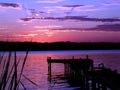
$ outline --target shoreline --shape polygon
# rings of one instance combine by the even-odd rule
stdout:
[[[86,43],[76,42],[59,42],[49,43],[45,43],[29,42],[0,42],[0,51],[46,51],[53,50],[51,51],[56,51],[60,50],[58,51],[65,50],[120,50],[120,42],[116,43],[108,42],[110,43],[106,42],[96,42],[92,43],[88,42],[89,43],[84,42]]]

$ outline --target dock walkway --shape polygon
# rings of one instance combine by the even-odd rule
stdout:
[[[51,57],[49,57],[47,58],[48,66],[48,76],[50,83],[52,80],[52,72],[51,67],[52,69],[52,63],[63,63],[64,65],[64,71],[65,71],[64,73],[68,80],[70,84],[79,84],[81,88],[79,89],[82,90],[120,90],[120,74],[115,71],[110,70],[112,69],[106,68],[105,69],[104,64],[99,64],[98,67],[94,67],[93,60],[88,58],[88,57],[85,59],[79,58],[81,59],[75,59],[74,57],[71,59],[51,59]]]

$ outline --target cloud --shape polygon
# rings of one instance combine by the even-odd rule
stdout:
[[[72,4],[74,5],[68,5],[54,6],[45,6],[44,8],[48,15],[49,14],[51,13],[54,14],[52,13],[57,14],[63,16],[64,15],[68,16],[69,14],[69,17],[71,13],[75,14],[75,12],[78,13],[85,12],[89,12],[87,11],[91,12],[105,9],[104,7],[96,7],[93,5],[80,5],[74,4],[76,5]],[[59,11],[59,12],[58,13],[58,11]]]
[[[53,30],[66,31],[114,31],[112,32],[120,31],[120,24],[105,24],[101,25],[97,25],[96,27],[92,28],[54,28],[50,30]]]
[[[38,35],[39,34],[17,34],[19,35],[15,35],[21,37],[26,37],[26,38],[30,37],[34,37]]]
[[[61,6],[57,6],[52,8],[54,9],[57,8],[55,9],[67,10],[71,10],[71,11],[76,8],[81,8],[86,6],[84,5],[65,5]],[[46,7],[49,9],[51,7]]]
[[[69,14],[73,12],[75,8],[81,8],[86,6],[84,5],[65,5],[56,7],[58,9],[65,10],[69,10],[69,11],[65,13],[68,14]]]
[[[33,20],[33,18],[22,18],[21,17],[20,22],[22,21],[29,22]]]
[[[8,28],[5,27],[0,27],[0,30],[4,30]]]
[[[84,16],[67,16],[63,17],[47,17],[33,18],[22,18],[19,20],[25,21],[38,20],[56,20],[63,21],[67,20],[80,21],[85,21],[98,22],[120,22],[120,19],[118,18],[92,18]]]
[[[67,14],[68,13],[69,14],[69,13],[72,13],[73,11],[81,12],[82,11],[82,12],[85,12],[85,11],[96,11],[96,10],[103,10],[103,7],[98,7],[96,8],[96,7],[94,7],[93,5],[77,5],[77,4],[76,5],[62,5],[62,6],[52,6],[52,7],[44,7],[47,11],[50,11],[50,12],[56,12],[56,13],[62,12],[62,13],[66,13]],[[59,11],[59,12],[58,11]]]
[[[81,12],[92,11],[103,10],[105,8],[103,7],[96,7],[93,5],[65,5],[57,7],[57,8],[64,10],[69,10],[70,13],[72,13],[72,11],[76,11],[80,12],[83,11]]]
[[[102,5],[107,6],[111,6],[116,5],[120,5],[120,2],[113,2],[109,3],[105,3]]]
[[[70,9],[68,8],[67,8],[59,6],[45,6],[44,8],[48,14],[51,13],[57,13],[61,12],[61,10],[63,14],[63,11],[68,10]],[[59,11],[60,12],[58,12],[58,11]]]
[[[102,25],[97,25],[96,27],[88,29],[89,30],[95,30],[108,31],[120,31],[120,24],[104,24]]]
[[[65,0],[39,0],[38,3],[54,3],[63,2]]]
[[[28,9],[26,10],[28,14],[28,15],[39,16],[41,14],[46,14],[46,12],[37,10],[35,9]]]
[[[61,7],[72,8],[83,7],[86,5],[64,5]]]
[[[0,3],[0,7],[5,8],[10,8],[17,9],[21,9],[22,8],[21,4],[15,3]]]
[[[87,30],[84,28],[54,28],[50,30],[57,30],[66,32],[67,30],[67,32],[70,31],[78,31]]]
[[[53,36],[55,33],[58,33],[58,30],[51,30],[57,28],[62,28],[64,26],[58,25],[49,25],[45,26],[36,26],[33,28],[38,29],[33,31],[35,33],[41,33],[48,36],[49,37]]]
[[[97,7],[90,5],[86,6],[84,6],[80,8],[76,8],[75,10],[79,12],[88,12],[89,10],[89,12],[101,10],[106,9],[103,7]]]
[[[45,29],[58,28],[62,28],[64,26],[60,25],[50,25],[46,26],[35,26],[36,29]]]

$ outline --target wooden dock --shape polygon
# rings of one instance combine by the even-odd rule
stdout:
[[[81,87],[80,90],[120,90],[120,74],[117,73],[117,71],[112,71],[111,69],[107,68],[104,67],[104,64],[100,64],[96,67],[94,67],[93,60],[89,59],[87,55],[87,58],[83,59],[84,58],[75,59],[74,57],[70,59],[51,59],[51,57],[49,57],[47,58],[48,66],[48,78],[51,83],[52,79],[52,72],[51,67],[52,69],[52,63],[63,63],[64,65],[64,71],[65,77],[67,77],[68,82],[71,84],[77,84]]]

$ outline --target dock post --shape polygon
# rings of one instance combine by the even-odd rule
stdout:
[[[69,73],[69,67],[67,63],[64,63],[64,74],[67,76]]]
[[[89,59],[88,55],[86,55],[86,59]]]
[[[48,78],[51,83],[51,64],[50,60],[51,62],[51,57],[47,57],[48,63]]]
[[[92,90],[96,90],[96,83],[95,79],[92,78]]]
[[[88,76],[85,76],[85,84],[86,90],[90,90],[89,85],[89,81]]]
[[[102,84],[102,90],[107,90],[107,87],[106,86]]]

